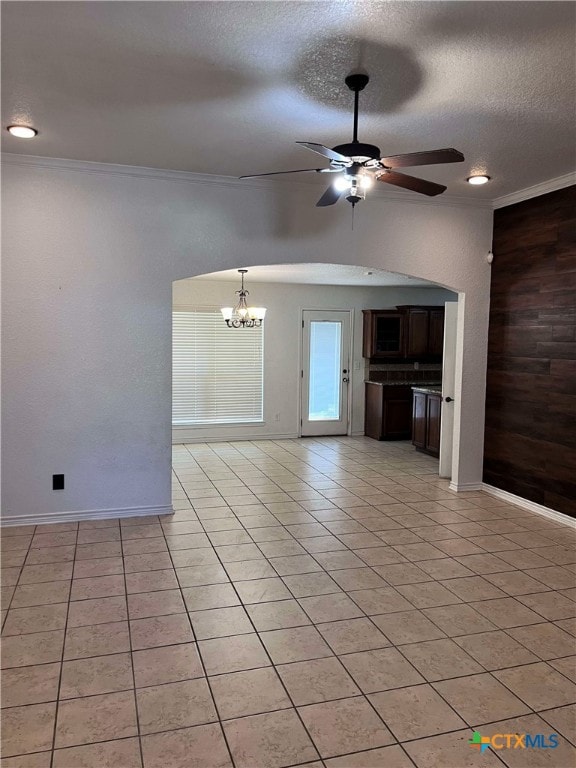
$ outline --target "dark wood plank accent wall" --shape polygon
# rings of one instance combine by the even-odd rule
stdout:
[[[554,509],[576,517],[576,189],[572,186],[495,211],[488,358],[484,468],[484,482]]]

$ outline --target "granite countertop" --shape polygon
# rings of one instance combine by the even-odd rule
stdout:
[[[413,386],[411,390],[428,394],[435,394],[442,395],[442,388],[441,384],[427,385],[424,383]]]
[[[365,383],[375,384],[381,386],[409,386],[413,388],[430,387],[438,387],[441,391],[441,383],[437,381],[425,381],[421,382],[409,381],[379,381],[365,380]]]

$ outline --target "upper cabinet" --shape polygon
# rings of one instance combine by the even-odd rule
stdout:
[[[417,360],[431,362],[440,361],[442,356],[444,321],[444,307],[402,306],[392,310],[363,310],[364,318],[363,356],[375,360],[391,359],[402,360]]]
[[[377,359],[403,357],[405,321],[404,313],[391,310],[363,310],[364,316],[363,345],[363,356]]]
[[[431,308],[429,314],[429,319],[428,352],[431,356],[438,357],[442,357],[443,353],[444,327],[444,318],[445,312],[444,308]]]
[[[407,330],[405,350],[405,356],[408,357],[420,358],[427,357],[429,353],[429,345],[428,341],[429,331],[429,312],[426,308],[410,307],[404,308],[407,314],[406,320]]]

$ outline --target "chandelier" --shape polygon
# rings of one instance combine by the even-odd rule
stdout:
[[[232,328],[251,327],[261,327],[267,308],[259,307],[248,307],[246,297],[250,294],[244,287],[244,275],[249,270],[245,269],[239,269],[238,271],[241,275],[241,289],[235,293],[239,296],[237,305],[234,308],[230,307],[225,307],[221,308],[222,315],[227,325]]]

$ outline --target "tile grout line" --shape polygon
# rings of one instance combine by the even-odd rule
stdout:
[[[222,724],[214,695],[206,669],[204,659],[201,652],[193,625],[178,574],[178,572],[174,564],[172,556],[172,552],[168,544],[166,533],[161,525],[165,542],[174,571],[176,580],[178,584],[178,588],[188,621],[196,652],[202,668],[210,696],[221,734],[225,744],[233,768],[235,768],[235,761],[224,729]],[[213,545],[212,548],[215,552]]]
[[[141,765],[144,766],[143,745],[142,747],[140,720],[140,714],[138,705],[134,664],[133,647],[130,618],[128,604],[128,589],[126,575],[126,569],[124,547],[124,542],[121,522],[119,526],[120,542],[120,547],[123,571],[124,590],[124,597],[126,609],[126,620],[130,658],[130,664],[133,686],[133,695],[136,725],[136,731]]]
[[[21,564],[16,585],[14,585],[14,590],[8,602],[8,606],[6,608],[6,615],[2,624],[2,628],[8,616],[8,612],[12,606],[12,603],[21,577],[30,551],[32,547],[32,543],[35,535],[37,526],[34,526],[27,549]],[[1,607],[4,609],[4,606]]]
[[[58,723],[60,711],[60,696],[62,684],[67,636],[68,624],[70,610],[72,583],[71,578],[68,593],[68,597],[65,622],[63,631],[62,646],[59,675],[54,714],[54,721],[52,743],[50,754],[50,768],[53,768],[56,745]],[[76,527],[76,540],[74,546],[74,550],[72,562],[72,577],[74,571],[76,559],[76,549],[78,544],[79,526]]]

